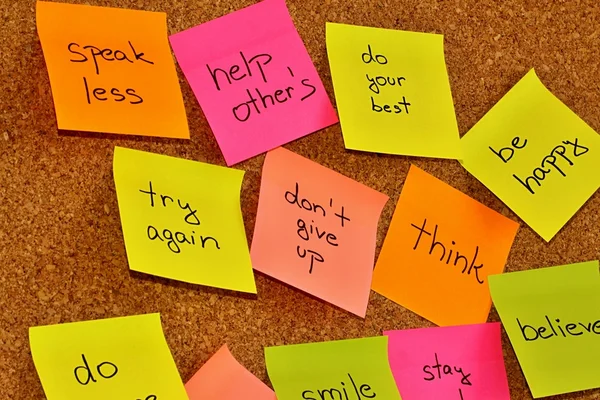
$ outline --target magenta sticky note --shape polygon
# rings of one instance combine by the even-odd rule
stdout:
[[[391,331],[383,332],[389,339],[388,346],[389,360],[396,383],[403,400],[428,400],[432,399],[459,400],[510,400],[508,382],[503,357],[499,322],[481,324]]]
[[[284,0],[265,0],[259,3],[170,36],[170,41],[176,57],[211,127],[228,165],[232,165],[336,123],[338,119],[320,78],[294,25]]]

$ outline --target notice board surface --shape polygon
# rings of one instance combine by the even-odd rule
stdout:
[[[427,327],[433,324],[372,291],[366,319],[362,319],[257,273],[258,297],[181,283],[132,272],[128,268],[112,173],[113,150],[116,145],[223,165],[224,159],[189,85],[178,68],[192,139],[184,140],[58,131],[48,76],[35,24],[35,1],[1,1],[2,33],[0,37],[0,307],[0,399],[38,399],[45,398],[29,351],[28,328],[32,326],[155,312],[161,313],[165,334],[184,382],[191,377],[204,362],[226,342],[243,365],[266,381],[263,347],[268,346],[380,335],[385,330]],[[288,0],[288,8],[332,100],[333,92],[325,44],[325,22],[332,22],[445,34],[446,59],[461,136],[465,133],[533,66],[546,86],[595,130],[600,130],[600,68],[600,6],[597,1],[559,2],[551,0],[466,1],[402,0],[392,1]],[[339,123],[284,146],[390,196],[381,218],[377,237],[378,253],[411,162],[486,205],[519,222],[518,217],[455,161],[413,158],[345,150]],[[548,244],[523,223],[508,258],[507,272],[592,260],[600,258],[600,196],[597,192]],[[167,12],[170,35],[254,3],[248,0],[215,1],[153,0],[93,0],[90,4]],[[242,189],[242,205],[248,240],[252,238],[257,207],[263,154],[235,166],[247,170]],[[503,331],[503,345],[512,399],[532,398],[507,336]],[[599,389],[552,398],[557,399],[598,399]],[[493,309],[489,321],[500,321]]]

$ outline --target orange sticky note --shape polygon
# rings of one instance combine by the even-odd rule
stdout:
[[[279,148],[268,152],[264,163],[259,202],[251,253],[253,267],[257,270],[362,317],[366,314],[373,268],[378,219],[388,196],[283,148]]]
[[[185,385],[189,400],[238,400],[242,399],[263,400],[276,400],[275,392],[267,386],[255,376],[242,366],[233,356],[228,349],[227,345],[223,345],[196,373]]]
[[[487,279],[489,275],[502,273],[519,225],[416,167],[411,166],[398,202],[375,269],[372,289],[440,326],[482,323],[486,321],[491,307],[491,300]]]
[[[185,110],[178,79],[168,41],[165,13],[38,1],[36,15],[38,32],[42,46],[50,79],[59,129],[181,138],[190,138]]]

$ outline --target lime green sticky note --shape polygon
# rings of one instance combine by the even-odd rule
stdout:
[[[532,69],[461,139],[463,150],[463,166],[493,192],[525,222],[548,242],[558,232],[596,190],[600,185],[600,136],[547,89]]]
[[[186,282],[246,292],[256,293],[254,278],[240,205],[240,193],[244,171],[193,161],[124,148],[115,147],[113,170],[126,250],[130,268],[137,271]]]
[[[134,316],[34,327],[29,330],[30,346],[33,360],[45,393],[48,400],[101,400],[112,399],[135,400],[187,400],[188,397],[163,334],[159,313]]]
[[[373,398],[389,400],[401,400],[400,396],[391,371],[388,359],[388,336],[377,337],[273,347],[265,348],[267,370],[278,400],[328,400],[367,399]]]
[[[494,304],[499,313],[533,395],[536,398],[600,387],[600,274],[598,261],[489,276],[489,284]]]
[[[444,55],[444,39],[442,35],[375,28],[333,23],[326,23],[326,42],[337,106],[346,148],[372,152],[453,159],[460,158],[460,141],[454,107]]]

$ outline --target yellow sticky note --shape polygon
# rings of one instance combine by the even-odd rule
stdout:
[[[49,75],[59,129],[181,138],[190,138],[183,100],[173,59],[168,42],[166,13],[38,1],[36,15],[38,31]]]
[[[439,35],[332,23],[327,23],[326,32],[327,48],[339,115],[346,148],[373,152],[453,159],[460,158],[460,141],[447,70],[445,65],[443,36]]]
[[[547,242],[556,234],[598,188],[600,184],[600,136],[546,88],[532,69],[462,138],[463,166],[493,192]]]
[[[159,314],[148,314],[135,316],[35,327],[30,328],[29,334],[32,357],[45,393],[48,400],[101,400],[112,399],[135,400],[187,400],[188,397],[163,334]]]
[[[240,194],[244,171],[130,149],[115,147],[113,170],[126,249],[130,268],[133,270],[186,282],[246,292],[256,293],[256,289],[240,204]]]

